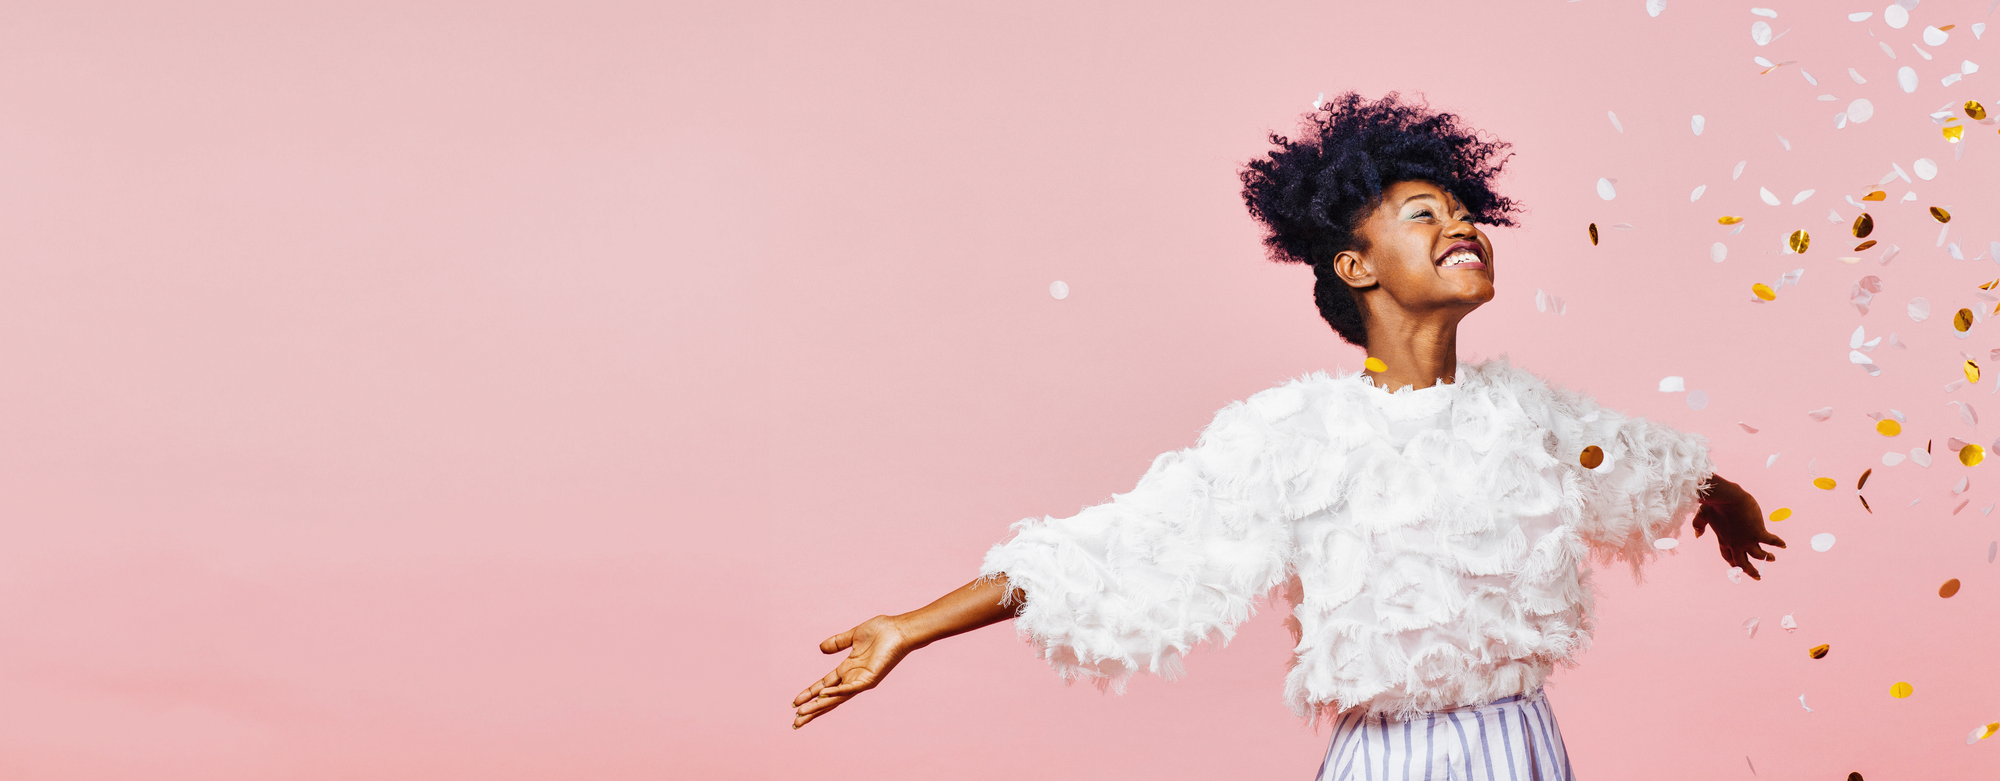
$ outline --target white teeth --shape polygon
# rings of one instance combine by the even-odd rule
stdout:
[[[1449,255],[1443,261],[1442,266],[1448,266],[1474,262],[1478,262],[1479,259],[1476,253],[1468,250],[1460,250]]]

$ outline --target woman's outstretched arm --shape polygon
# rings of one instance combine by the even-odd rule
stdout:
[[[862,692],[874,687],[909,653],[938,640],[1013,618],[1024,596],[1016,590],[1012,599],[1004,599],[1012,587],[1004,577],[978,579],[917,610],[896,616],[879,615],[820,643],[821,653],[832,654],[845,650],[849,653],[829,674],[810,685],[794,699],[796,730]]]

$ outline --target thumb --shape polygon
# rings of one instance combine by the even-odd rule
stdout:
[[[853,633],[851,629],[830,637],[822,642],[819,647],[823,654],[832,654],[851,647],[853,640]]]
[[[1701,537],[1708,525],[1707,519],[1703,515],[1697,514],[1692,523],[1695,533],[1695,537]]]

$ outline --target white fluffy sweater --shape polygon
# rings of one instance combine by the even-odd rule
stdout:
[[[1360,375],[1311,374],[1223,407],[1195,447],[1159,456],[1134,489],[1066,519],[1026,519],[984,558],[983,576],[1004,575],[1027,596],[1015,624],[1061,674],[1119,688],[1138,669],[1173,677],[1192,646],[1218,636],[1225,643],[1262,597],[1284,585],[1297,642],[1285,698],[1300,716],[1354,710],[1402,716],[1480,703],[1534,689],[1552,670],[1588,645],[1593,619],[1588,554],[1638,565],[1656,555],[1653,540],[1673,535],[1697,507],[1698,488],[1712,473],[1705,439],[1600,408],[1582,395],[1558,390],[1502,359],[1458,366],[1455,383],[1390,394]],[[1605,454],[1597,469],[1584,469],[1579,454],[1593,444]]]

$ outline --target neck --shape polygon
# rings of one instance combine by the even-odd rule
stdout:
[[[1386,367],[1384,371],[1366,373],[1379,385],[1393,391],[1408,386],[1418,389],[1431,387],[1441,380],[1454,383],[1458,357],[1456,348],[1457,326],[1463,313],[1440,313],[1425,317],[1394,316],[1388,317],[1370,317],[1367,326],[1368,356],[1380,360]]]

